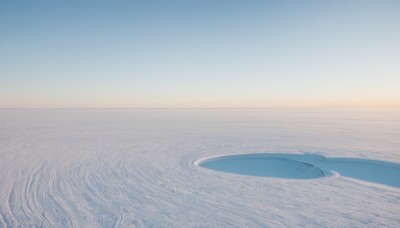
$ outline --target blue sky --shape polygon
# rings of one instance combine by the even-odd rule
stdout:
[[[171,1],[0,1],[0,107],[202,107],[268,107],[355,106],[387,107],[400,106],[400,1],[237,1],[233,0]]]

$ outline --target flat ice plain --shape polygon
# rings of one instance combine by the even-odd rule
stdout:
[[[349,176],[346,170],[354,170],[354,166],[343,165],[341,158],[353,158],[357,161],[379,161],[395,164],[395,170],[400,161],[400,110],[349,110],[207,109],[51,109],[33,110],[23,109],[0,109],[0,227],[155,227],[227,227],[345,227],[400,227],[400,189],[394,175],[393,185]],[[307,178],[284,178],[241,175],[207,169],[196,164],[201,159],[217,156],[255,154],[284,154],[288,156],[337,158],[336,162],[344,167],[336,173],[320,175],[319,170],[332,170],[317,163]],[[360,172],[368,178],[372,176],[365,172]]]

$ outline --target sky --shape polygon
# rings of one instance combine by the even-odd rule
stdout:
[[[0,0],[0,108],[46,107],[55,108],[75,107],[94,108],[255,108],[290,107],[400,107],[400,1],[391,0],[286,1],[203,0],[169,1],[164,0],[134,1],[90,1],[86,0],[56,1],[8,1]]]

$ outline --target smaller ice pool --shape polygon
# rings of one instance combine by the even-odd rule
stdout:
[[[271,177],[293,179],[310,179],[333,175],[333,171],[340,175],[360,180],[382,184],[394,187],[400,187],[400,164],[386,162],[373,160],[352,158],[329,158],[318,155],[294,154],[239,154],[208,158],[196,161],[195,164],[201,167],[217,171],[236,174],[255,176]]]
[[[310,164],[282,158],[261,158],[263,157],[256,158],[252,157],[232,156],[225,156],[225,157],[203,160],[199,165],[205,168],[223,172],[255,176],[262,176],[283,178],[298,179],[306,179],[317,178],[325,176],[325,173],[320,169]]]

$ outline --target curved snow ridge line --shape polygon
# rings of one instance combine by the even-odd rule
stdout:
[[[70,207],[69,207],[67,202],[66,202],[68,199],[64,193],[63,195],[63,190],[61,187],[60,179],[60,175],[57,173],[58,174],[53,174],[51,179],[53,183],[49,185],[49,190],[48,188],[50,198],[54,201],[54,206],[51,210],[57,212],[55,213],[62,215],[56,220],[58,221],[62,220],[64,225],[69,224],[73,226],[71,227],[75,227],[77,226],[77,222]],[[60,197],[63,196],[65,197]]]
[[[330,176],[338,177],[339,175],[361,180],[400,188],[400,164],[383,161],[357,158],[332,158],[319,155],[309,154],[278,154],[257,153],[253,154],[234,154],[222,156],[212,156],[191,162],[196,166],[218,171],[245,175],[273,177],[291,179],[308,179],[325,177]]]
[[[5,222],[7,221],[3,218],[3,212],[1,211],[1,207],[0,209],[0,227],[6,227],[9,225]]]
[[[3,217],[4,218],[6,223],[9,227],[13,227],[18,225],[17,218],[16,218],[14,210],[15,210],[14,203],[15,202],[14,195],[15,180],[12,180],[12,186],[10,191],[9,192],[5,206],[6,206]],[[1,204],[0,206],[1,208]],[[18,207],[18,204],[17,205]]]
[[[33,225],[48,226],[54,226],[54,224],[59,224],[60,219],[56,219],[60,214],[55,213],[58,211],[64,211],[62,204],[57,203],[51,193],[52,181],[53,180],[49,174],[52,172],[43,166],[31,172],[33,174],[20,180],[15,181],[9,197],[9,204],[8,202],[9,212],[7,216],[10,218],[6,222],[11,226],[29,226]],[[62,216],[65,213],[61,213]],[[53,216],[48,216],[52,214]]]
[[[128,215],[132,218],[131,213],[133,210],[130,200],[125,196],[133,192],[129,186],[131,183],[126,181],[126,174],[132,172],[124,170],[121,174],[117,171],[119,167],[110,167],[105,164],[82,164],[70,164],[68,170],[53,169],[40,167],[31,171],[32,175],[22,177],[15,181],[8,197],[8,209],[3,211],[0,220],[0,226],[3,227],[2,220],[4,220],[4,227],[26,226],[65,227],[75,227],[79,224],[95,224],[109,227],[112,226],[124,225],[124,215]],[[129,205],[124,210],[121,205]],[[78,171],[77,173],[69,172],[72,170]],[[132,195],[135,196],[140,195],[140,193]],[[129,224],[129,220],[125,225]]]

